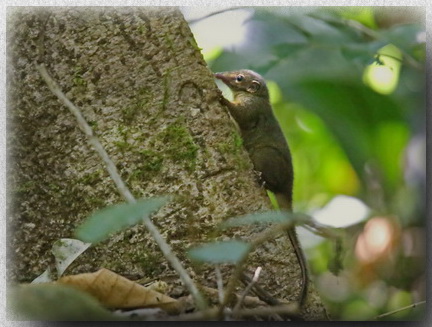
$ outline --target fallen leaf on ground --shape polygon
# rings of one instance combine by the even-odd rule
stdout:
[[[87,273],[69,276],[65,276],[59,279],[57,283],[73,286],[92,295],[100,301],[107,308],[125,309],[136,308],[160,308],[171,314],[177,314],[181,312],[183,308],[183,304],[175,299],[147,288],[139,284],[117,274],[107,269],[103,268],[96,272],[92,273]]]

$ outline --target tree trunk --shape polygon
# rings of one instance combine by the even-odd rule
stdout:
[[[96,210],[122,201],[102,163],[88,143],[72,115],[49,90],[36,69],[36,62],[42,62],[70,100],[80,108],[136,197],[141,198],[170,194],[175,196],[173,201],[153,216],[153,220],[196,281],[215,288],[216,282],[212,268],[199,268],[185,257],[185,248],[221,236],[251,238],[255,228],[218,232],[216,226],[226,218],[271,208],[265,192],[256,183],[249,159],[242,147],[235,127],[226,110],[218,101],[215,82],[202,57],[186,22],[176,9],[140,8],[15,8],[8,11],[8,171],[9,260],[8,279],[29,282],[45,270],[51,259],[50,249],[55,240],[72,237],[75,229],[87,216]],[[104,267],[130,278],[166,278],[176,276],[143,226],[136,226],[113,236],[108,240],[89,249],[69,268],[67,273],[89,272]],[[290,243],[284,235],[254,251],[249,261],[250,270],[262,265],[261,286],[275,297],[294,301],[301,287],[300,270]],[[324,311],[317,292],[312,286],[304,313],[305,319],[324,319]],[[171,286],[180,282],[174,277]]]

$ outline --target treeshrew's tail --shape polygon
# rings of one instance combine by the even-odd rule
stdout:
[[[301,270],[302,285],[301,292],[299,296],[299,303],[301,307],[306,299],[306,297],[308,290],[308,285],[309,279],[306,258],[302,249],[299,242],[295,228],[296,227],[291,227],[293,228],[288,229],[287,233],[294,250],[296,256]],[[292,203],[288,200],[288,196],[284,194],[279,193],[275,195],[280,209],[292,211]]]

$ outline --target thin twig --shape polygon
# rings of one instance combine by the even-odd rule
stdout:
[[[393,311],[382,314],[374,318],[377,320],[390,315],[406,310],[411,308],[415,308],[416,306],[421,305],[426,303],[426,301],[419,301],[421,302],[414,303],[410,305],[394,310]]]
[[[267,291],[262,288],[256,283],[253,284],[252,292],[257,295],[260,300],[272,306],[276,306],[281,305],[285,302],[283,301],[273,297]],[[243,272],[241,278],[241,280],[243,284],[248,285],[252,282],[253,278],[252,280],[245,272]],[[283,319],[280,315],[276,314],[271,314],[271,318],[278,321],[283,321]]]
[[[68,107],[71,112],[76,118],[80,128],[88,138],[89,143],[91,143],[97,153],[101,158],[105,164],[107,169],[119,192],[128,202],[135,202],[135,199],[121,178],[114,164],[98,139],[94,134],[92,129],[83,116],[81,112],[64,94],[57,83],[50,76],[44,64],[36,65],[38,70],[50,89],[66,107]]]
[[[252,291],[260,300],[272,306],[279,305],[283,302],[279,300],[280,299],[275,298],[268,293],[267,291],[262,288],[261,288],[259,284],[254,284]],[[245,272],[243,272],[241,278],[241,282],[245,285],[247,286],[252,280]]]
[[[319,236],[326,238],[330,238],[334,239],[341,238],[344,232],[340,229],[331,227],[325,226],[311,219],[306,221],[305,221],[302,227]]]
[[[257,268],[255,271],[254,276],[251,281],[247,286],[243,292],[240,299],[236,304],[233,310],[233,315],[236,316],[237,316],[237,312],[239,311],[244,300],[246,296],[250,291],[254,285],[255,285],[258,280],[262,269],[261,267],[257,267]]]
[[[216,265],[215,268],[216,278],[218,290],[218,295],[219,303],[222,303],[224,296],[223,284],[223,280],[219,265]]]
[[[258,246],[267,241],[274,238],[277,235],[290,228],[294,225],[294,221],[288,221],[288,222],[277,224],[259,234],[248,244],[250,245],[249,249],[240,262],[238,262],[228,282],[225,292],[225,296],[223,301],[220,307],[220,314],[222,315],[225,307],[228,303],[242,274],[244,269],[244,265],[250,253],[255,250]]]
[[[255,317],[267,317],[276,315],[287,316],[296,316],[298,313],[298,308],[297,304],[288,304],[286,305],[275,306],[269,307],[261,307],[250,309],[242,309],[238,311],[237,316],[242,318]],[[187,314],[183,314],[178,316],[169,317],[165,320],[184,321],[214,320],[216,320],[219,318],[219,312],[220,308],[214,307],[209,309]],[[229,308],[225,308],[222,312],[224,316],[229,317],[231,316],[232,312]]]
[[[265,302],[254,296],[246,296],[244,299],[243,303],[245,307],[249,308],[253,308],[266,305],[266,302]],[[214,298],[218,296],[218,290],[210,287],[204,286],[202,285],[200,288],[204,293],[209,295],[210,297]],[[234,295],[236,299],[236,301],[240,301],[241,295],[234,293]]]
[[[77,120],[79,127],[85,134],[97,153],[101,158],[105,164],[107,169],[119,192],[123,196],[127,202],[132,203],[136,202],[136,200],[120,176],[115,165],[107,153],[98,139],[94,134],[92,128],[88,124],[80,111],[65,95],[61,90],[59,86],[52,78],[49,74],[44,64],[35,65],[46,83],[48,87],[67,108],[73,113]],[[203,309],[207,308],[205,301],[198,289],[177,257],[175,256],[170,247],[166,242],[157,228],[150,219],[143,219],[144,224],[170,264],[176,270],[184,284],[187,287],[194,299],[198,308]]]
[[[239,317],[248,317],[259,316],[264,317],[272,315],[289,316],[294,316],[298,315],[298,307],[297,303],[290,303],[292,304],[281,305],[279,306],[265,307],[250,309],[243,309],[238,312]]]
[[[211,17],[216,15],[231,11],[241,9],[247,8],[248,7],[234,6],[236,7],[231,7],[227,8],[217,11],[215,11],[202,17],[194,19],[188,20],[188,24],[194,24]]]

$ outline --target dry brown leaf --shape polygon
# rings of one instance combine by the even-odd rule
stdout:
[[[60,278],[57,283],[69,285],[73,286],[92,295],[100,301],[105,307],[110,308],[124,309],[129,308],[160,308],[171,314],[179,314],[182,310],[183,304],[175,299],[147,288],[115,273],[107,269],[103,268],[96,272],[67,276]]]

